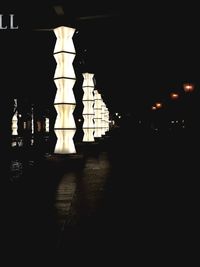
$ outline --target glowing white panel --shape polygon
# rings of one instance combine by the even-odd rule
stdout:
[[[90,73],[83,73],[83,79],[84,77],[83,84],[82,86],[85,87],[90,87],[94,88],[94,79],[93,81],[94,77],[94,74]]]
[[[87,130],[90,128],[92,128],[94,131],[94,127],[93,124],[94,126],[93,118],[94,120],[94,115],[83,115],[84,120],[83,124],[83,128]],[[93,127],[91,127],[92,124]]]
[[[105,110],[106,106],[104,102],[103,101],[102,99],[102,107],[101,111],[102,119],[102,135],[105,135],[106,129],[106,123],[105,112],[106,114]]]
[[[71,78],[75,79],[75,74],[73,66],[73,62],[75,57],[75,54],[71,54],[64,52],[55,54],[54,53],[54,57],[57,63],[56,70],[55,69],[54,79],[59,78]]]
[[[55,133],[57,137],[57,140],[55,148],[54,153],[59,154],[70,154],[75,153],[76,150],[74,144],[73,139],[75,132],[75,130],[70,130],[66,129],[68,130],[55,130]]]
[[[84,108],[83,109],[83,115],[94,115],[94,101],[83,101]]]
[[[57,91],[55,99],[54,104],[59,103],[70,103],[68,104],[76,103],[73,91],[74,83],[75,85],[75,80],[71,79],[67,79],[61,78],[62,79],[57,79],[53,81],[55,82],[57,89]]]
[[[90,73],[83,73],[84,80],[83,81],[83,92],[84,90],[83,99],[83,107],[84,105],[83,112],[83,120],[84,118],[83,126],[83,130],[84,134],[83,138],[83,142],[94,142],[94,97],[93,93],[94,89],[94,84],[93,77],[94,79],[94,74]]]
[[[14,99],[14,114],[12,118],[12,135],[18,135],[18,123],[17,110],[16,112],[17,106],[17,99]]]
[[[85,129],[84,132],[83,142],[94,142],[95,141],[94,138],[94,129]]]
[[[31,110],[31,132],[33,135],[34,131],[34,120],[33,107]]]
[[[54,50],[54,57],[57,63],[55,72],[54,76],[54,80],[57,90],[54,102],[54,106],[56,110],[57,115],[54,127],[55,133],[57,137],[57,141],[54,152],[60,154],[66,154],[77,153],[74,144],[73,139],[76,129],[73,113],[76,105],[73,89],[76,80],[75,71],[74,73],[73,63],[75,56],[75,50],[73,42],[73,36],[75,29],[63,26],[61,26],[53,30],[57,38]]]
[[[45,118],[45,131],[48,132],[49,132],[49,118]]]
[[[105,122],[106,126],[105,124],[106,128],[106,131],[109,131],[109,112],[107,106],[105,109],[105,113],[104,118],[105,118]]]
[[[73,114],[75,107],[75,105],[63,104],[55,104],[54,106],[56,110],[57,114],[57,116],[55,124],[54,129],[69,129],[74,128],[76,127],[74,119]]]
[[[18,135],[18,122],[17,113],[16,111],[12,119],[12,135]]]
[[[54,31],[55,34],[57,39],[56,42],[54,50],[54,53],[60,52],[62,51],[66,51],[71,53],[75,53],[75,48],[73,42],[73,37],[75,30],[74,28],[64,27],[66,26],[60,26],[62,27],[55,28]]]
[[[101,130],[102,126],[101,119],[102,115],[101,117],[101,96],[96,89],[95,91],[94,89],[94,126],[95,128],[94,137],[97,138],[101,137]]]

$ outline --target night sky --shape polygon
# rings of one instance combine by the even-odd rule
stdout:
[[[76,49],[76,58],[74,64],[77,74],[76,93],[81,95],[81,87],[82,79],[80,72],[94,72],[97,86],[111,112],[137,113],[142,112],[150,107],[153,102],[160,99],[164,100],[169,90],[181,90],[182,82],[193,82],[197,88],[200,82],[199,73],[200,46],[198,29],[199,19],[195,6],[189,5],[176,5],[172,3],[164,4],[153,3],[149,4],[141,2],[131,6],[120,3],[104,2],[93,4],[87,2],[81,3],[74,1],[70,5],[65,1],[51,1],[40,4],[35,3],[25,4],[7,4],[0,13],[5,15],[13,12],[20,29],[15,31],[8,30],[0,32],[1,87],[5,89],[8,96],[22,98],[39,105],[43,108],[53,103],[56,88],[52,82],[55,68],[55,62],[52,56],[55,40],[54,34],[50,31],[39,31],[39,29],[51,29],[60,25],[72,26],[77,30],[74,36],[74,42]],[[55,5],[63,6],[64,15],[56,14]]]

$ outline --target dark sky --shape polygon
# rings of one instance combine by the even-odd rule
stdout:
[[[74,26],[77,30],[74,39],[77,55],[75,63],[78,72],[89,71],[94,73],[98,88],[101,92],[108,106],[112,111],[133,112],[147,108],[155,100],[162,98],[166,91],[173,87],[179,90],[183,81],[190,81],[199,84],[199,64],[200,54],[199,33],[198,29],[199,21],[195,6],[171,3],[163,4],[154,3],[148,4],[140,1],[140,5],[132,2],[132,6],[108,1],[99,3],[95,2],[90,3],[73,1],[70,5],[65,1],[52,1],[41,3],[31,1],[24,5],[15,3],[2,7],[0,14],[14,13],[20,29],[16,31],[0,31],[1,87],[6,89],[7,94],[30,98],[39,103],[52,103],[55,90],[52,80],[55,64],[52,56],[55,40],[53,33],[48,31],[36,31],[36,29],[47,29],[62,25]],[[53,7],[57,5],[61,6],[65,15],[58,15]],[[81,79],[78,75],[78,85],[81,91]]]

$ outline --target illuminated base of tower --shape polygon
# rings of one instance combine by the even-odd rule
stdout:
[[[76,129],[55,129],[55,133],[57,137],[57,140],[54,151],[55,154],[72,154],[76,153],[76,149],[75,147],[73,138],[75,134]]]

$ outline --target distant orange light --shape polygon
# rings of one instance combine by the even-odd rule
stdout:
[[[161,108],[162,107],[162,103],[158,102],[157,104],[156,102],[156,108]]]
[[[186,83],[188,84],[184,84],[183,87],[184,91],[187,92],[192,92],[194,89],[194,85],[192,84]]]
[[[179,96],[177,93],[171,93],[170,95],[172,99],[176,99],[180,97]]]
[[[156,110],[157,109],[156,106],[152,106],[152,110]]]

